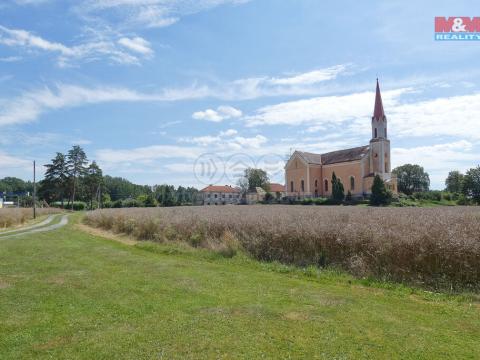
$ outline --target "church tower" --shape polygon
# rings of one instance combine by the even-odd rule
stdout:
[[[376,89],[376,93],[374,111],[372,119],[372,138],[370,141],[370,169],[372,173],[381,175],[385,181],[387,177],[385,175],[390,173],[390,142],[387,136],[387,119],[384,112],[383,104],[378,80],[377,78]]]

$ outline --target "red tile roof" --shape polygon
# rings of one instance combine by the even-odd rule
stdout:
[[[271,183],[270,185],[269,183],[270,188],[270,192],[274,193],[279,192],[285,192],[285,185],[283,185],[275,183]]]
[[[239,188],[235,188],[231,186],[226,185],[224,186],[219,186],[211,185],[199,191],[204,192],[208,192],[227,193],[239,193],[240,191],[240,189]]]
[[[375,104],[373,117],[377,119],[383,119],[385,116],[380,90],[378,79],[377,78],[376,93]]]

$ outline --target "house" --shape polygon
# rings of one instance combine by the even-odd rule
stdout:
[[[346,193],[350,191],[353,196],[358,197],[366,196],[370,194],[375,175],[380,175],[390,190],[395,193],[397,192],[397,180],[391,173],[390,143],[387,132],[387,118],[384,111],[378,79],[377,79],[374,111],[371,119],[372,137],[368,145],[320,154],[298,151],[292,154],[285,167],[285,176],[287,187],[287,196],[299,198],[310,197],[328,197],[332,195],[331,179],[334,172],[343,185]]]
[[[199,191],[198,205],[220,205],[235,204],[239,204],[241,200],[241,192],[239,188],[235,188],[229,185],[221,186],[210,185],[203,189]]]
[[[267,193],[264,189],[260,187],[256,187],[254,191],[249,191],[246,195],[246,204],[254,204],[265,200],[265,197]],[[268,184],[269,189],[268,193],[272,195],[274,199],[278,199],[279,200],[286,196],[286,189],[285,185],[273,183]]]
[[[255,191],[251,191],[247,192],[246,197],[246,203],[250,205],[255,204],[264,200],[267,193],[264,189],[260,187],[255,187]]]
[[[286,196],[287,195],[286,186],[281,184],[275,183],[270,183],[269,186],[270,190],[269,191],[276,199],[280,199]]]

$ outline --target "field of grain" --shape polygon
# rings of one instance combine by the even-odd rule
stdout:
[[[5,208],[0,210],[0,229],[8,228],[13,226],[20,225],[24,224],[25,222],[33,219],[33,210],[30,208]],[[41,208],[36,210],[37,216],[41,216],[60,212],[60,209],[50,208]]]
[[[133,236],[139,239],[163,242],[186,242],[195,247],[209,248],[233,256],[239,248],[257,259],[265,261],[276,261],[303,266],[309,265],[338,267],[356,276],[403,282],[438,289],[457,289],[479,291],[480,281],[480,207],[406,208],[315,207],[297,206],[225,206],[221,207],[200,207],[98,210],[87,214],[84,221],[87,225]]]

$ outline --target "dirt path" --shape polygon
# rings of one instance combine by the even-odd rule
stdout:
[[[68,215],[63,215],[59,223],[47,226],[44,226],[52,222],[56,218],[60,215],[52,215],[43,222],[39,224],[25,228],[16,230],[15,233],[5,236],[0,236],[0,241],[4,239],[8,239],[29,234],[44,232],[52,231],[63,227],[68,224]],[[52,217],[52,219],[49,218]]]
[[[0,237],[6,234],[21,232],[28,230],[45,226],[52,222],[56,216],[57,215],[49,215],[46,219],[41,222],[29,226],[23,227],[19,227],[11,230],[0,232]]]

